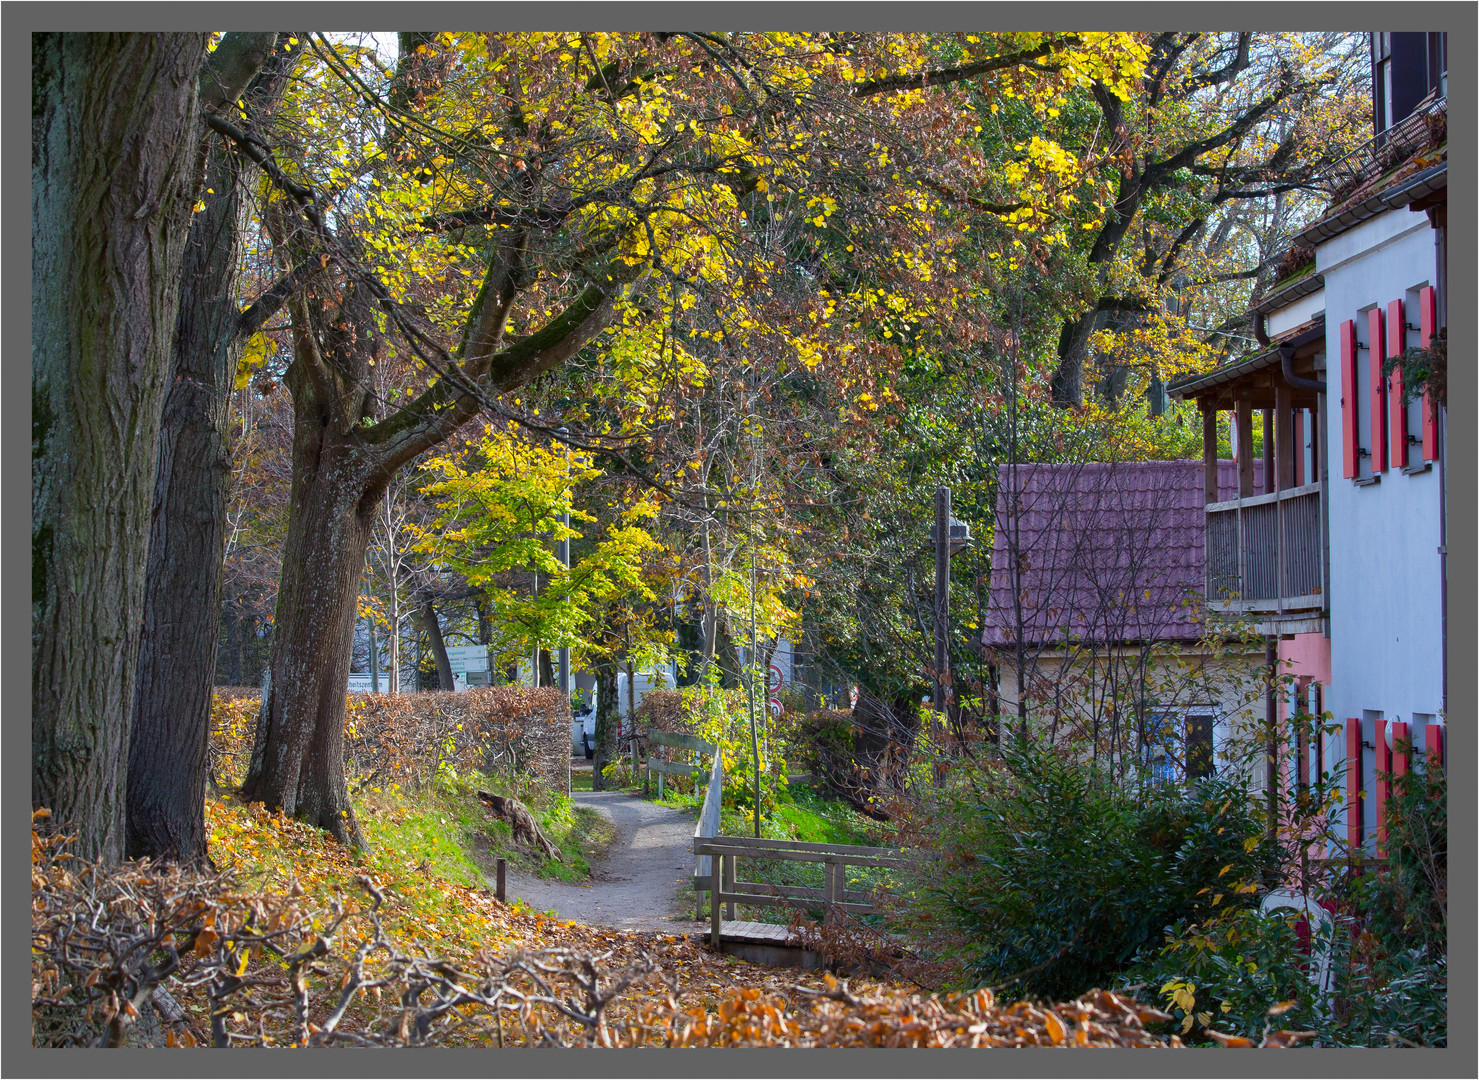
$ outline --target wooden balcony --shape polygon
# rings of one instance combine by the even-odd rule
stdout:
[[[1322,534],[1324,485],[1320,482],[1206,505],[1206,595],[1210,611],[1247,615],[1287,633],[1318,629],[1318,626],[1289,626],[1319,621],[1325,612],[1324,579],[1326,549]]]

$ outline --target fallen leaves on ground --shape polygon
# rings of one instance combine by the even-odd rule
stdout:
[[[1153,1036],[1143,1025],[1169,1017],[1111,993],[1098,993],[1051,1008],[1022,1003],[999,1005],[989,992],[927,997],[894,983],[758,965],[713,952],[697,936],[631,932],[581,925],[501,904],[492,894],[401,869],[393,857],[375,874],[323,834],[260,809],[222,806],[214,810],[215,830],[230,829],[230,844],[217,837],[213,851],[237,866],[202,875],[138,862],[107,872],[72,859],[58,839],[33,835],[33,1014],[37,1045],[123,1045],[157,987],[183,1015],[158,1037],[165,1045],[402,1045],[1046,1047],[1179,1046],[1179,1039]],[[421,910],[434,896],[440,899],[435,918]],[[267,867],[286,875],[266,888]]]

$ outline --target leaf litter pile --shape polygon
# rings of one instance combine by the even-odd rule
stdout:
[[[374,1046],[1178,1047],[1181,1041],[1146,1030],[1172,1018],[1125,997],[1099,991],[1057,1006],[998,1003],[987,989],[964,995],[920,995],[897,983],[761,966],[716,953],[687,936],[630,933],[576,924],[499,903],[491,892],[442,881],[410,867],[398,872],[382,858],[367,865],[313,829],[252,809],[214,807],[215,820],[255,825],[257,854],[236,867],[203,873],[138,862],[105,872],[69,856],[65,839],[32,831],[32,1038],[35,1046]],[[273,847],[297,853],[297,869],[276,883],[247,884],[246,866],[274,865],[259,849]],[[216,864],[227,863],[227,847],[212,843]],[[1290,1045],[1285,1032],[1264,1045]]]

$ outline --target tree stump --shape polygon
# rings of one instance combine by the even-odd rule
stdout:
[[[489,806],[493,813],[509,823],[516,843],[542,851],[546,857],[562,862],[562,856],[558,848],[545,837],[528,808],[519,800],[478,790],[476,794],[477,798]]]

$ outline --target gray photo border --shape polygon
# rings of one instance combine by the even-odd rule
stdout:
[[[1449,278],[1454,297],[1476,296],[1475,79],[1479,7],[1448,1],[1417,6],[1358,3],[1088,3],[995,4],[928,0],[907,4],[877,0],[684,4],[677,2],[531,2],[515,5],[451,2],[270,2],[225,9],[154,2],[6,3],[3,9],[5,159],[4,218],[12,241],[5,247],[4,343],[20,349],[30,336],[23,249],[29,185],[19,166],[20,125],[29,95],[25,78],[27,37],[32,30],[242,29],[314,23],[333,29],[437,24],[459,28],[620,30],[682,23],[716,29],[1008,30],[1161,28],[1176,21],[1220,29],[1410,29],[1450,32],[1450,130],[1469,134],[1450,143],[1457,197],[1450,201]],[[16,713],[5,728],[4,939],[3,1071],[10,1076],[255,1076],[306,1069],[245,1051],[47,1051],[30,1048],[28,985],[21,968],[27,888],[22,882],[27,779],[29,735]],[[314,1055],[312,1072],[326,1076],[479,1075],[681,1075],[703,1070],[722,1076],[800,1070],[766,1050],[734,1050],[696,1060],[680,1053],[641,1049],[597,1058],[601,1051],[570,1050],[553,1062],[535,1050],[438,1050],[417,1056]],[[903,1058],[887,1051],[846,1050],[805,1062],[806,1071],[823,1075],[972,1077],[990,1070],[1025,1076],[1215,1076],[1246,1072],[1249,1062],[1214,1051],[1172,1056],[1091,1051],[1068,1059],[1042,1053],[983,1061],[966,1049]],[[5,508],[14,527],[5,529],[5,702],[18,705],[26,682],[20,672],[23,583],[19,527],[28,406],[9,363],[3,407]],[[1475,424],[1452,429],[1448,443],[1451,611],[1473,614],[1478,589]],[[1475,762],[1476,664],[1479,636],[1470,616],[1450,622],[1452,713],[1471,718],[1450,729],[1449,761]],[[1451,885],[1457,911],[1472,911],[1476,895],[1476,785],[1450,791]],[[1402,1051],[1402,1072],[1438,1077],[1479,1075],[1474,1024],[1451,1025],[1449,1048]],[[1393,1071],[1393,1061],[1370,1051],[1305,1049],[1273,1068],[1314,1077],[1379,1076]],[[1462,919],[1450,928],[1450,1017],[1475,1016],[1476,926]],[[1473,364],[1454,369],[1454,400],[1476,402]],[[1459,355],[1476,356],[1476,325],[1459,322],[1449,328]]]

